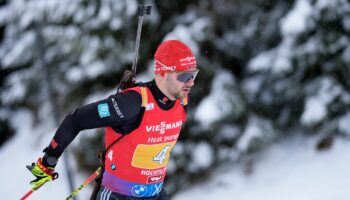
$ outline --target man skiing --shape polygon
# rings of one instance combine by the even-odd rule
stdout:
[[[170,154],[179,136],[180,130],[186,119],[187,96],[194,84],[194,80],[198,72],[195,56],[188,46],[177,40],[169,40],[160,44],[154,56],[155,75],[154,80],[124,90],[103,100],[98,101],[79,108],[67,115],[58,128],[48,147],[44,149],[45,155],[29,167],[36,179],[30,182],[35,187],[39,187],[46,182],[54,179],[57,175],[54,170],[58,160],[64,150],[73,140],[81,130],[106,127],[105,140],[106,150],[103,157],[103,169],[101,185],[96,198],[101,200],[118,199],[154,199],[161,200],[168,199],[163,186]]]

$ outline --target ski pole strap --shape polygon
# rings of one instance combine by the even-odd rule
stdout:
[[[80,186],[81,187],[76,188],[70,195],[70,196],[67,197],[66,200],[70,200],[71,199],[78,194],[81,190],[82,189],[97,177],[101,172],[101,167],[99,167],[96,171],[87,178]]]

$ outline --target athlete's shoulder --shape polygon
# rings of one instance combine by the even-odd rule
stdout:
[[[133,90],[128,90],[130,91],[124,91],[121,93],[117,93],[108,97],[108,99],[111,105],[116,111],[117,114],[125,116],[123,118],[124,119],[130,119],[136,116],[140,111],[142,100],[141,96],[137,91]]]

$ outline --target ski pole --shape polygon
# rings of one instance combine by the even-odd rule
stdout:
[[[66,199],[66,200],[70,200],[70,199],[78,194],[81,190],[83,188],[96,178],[100,173],[101,171],[101,167],[99,167],[96,171],[87,178],[80,186],[81,187],[76,188]]]
[[[33,188],[26,193],[20,200],[24,200],[28,198],[32,193],[36,191],[42,186],[46,183],[47,182],[44,183],[38,187],[34,188]]]
[[[32,193],[36,191],[40,188],[45,184],[49,181],[47,181],[45,182],[40,185],[36,187],[34,187],[25,194],[20,200],[24,200],[28,198]],[[55,173],[52,174],[52,181],[53,181],[59,177],[59,174],[55,172]],[[32,169],[30,168],[31,166],[28,165],[27,167],[30,171]]]
[[[24,200],[28,198],[35,190],[33,189],[29,190],[21,199],[22,200]]]
[[[28,197],[36,190],[32,189],[26,193],[20,200],[24,200],[28,198]]]

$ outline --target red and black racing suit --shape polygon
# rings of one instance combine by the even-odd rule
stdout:
[[[45,150],[46,153],[43,160],[44,164],[48,165],[44,158],[51,157],[59,158],[67,146],[71,143],[81,130],[106,127],[106,146],[122,135],[126,135],[108,151],[106,153],[105,171],[103,175],[102,186],[97,199],[167,199],[162,186],[170,153],[177,140],[182,125],[186,118],[185,114],[186,106],[182,106],[182,101],[178,100],[174,101],[168,99],[159,89],[154,80],[143,84],[148,94],[147,105],[142,109],[142,99],[139,87],[127,90],[122,93],[118,93],[110,96],[106,99],[95,102],[79,108],[67,115],[58,128],[50,144]]]

